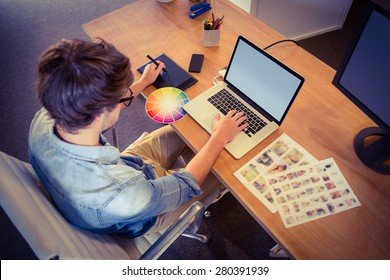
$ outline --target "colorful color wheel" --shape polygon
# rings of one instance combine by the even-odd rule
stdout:
[[[146,101],[145,108],[146,112],[150,118],[157,122],[167,124],[178,121],[186,115],[186,111],[182,107],[189,101],[187,96],[184,92],[179,89],[171,87],[165,87],[156,90],[150,95]]]

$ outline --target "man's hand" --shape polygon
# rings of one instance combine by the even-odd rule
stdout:
[[[160,64],[157,68],[154,64],[147,64],[142,75],[140,79],[134,82],[131,86],[132,91],[134,92],[134,96],[136,96],[143,90],[151,84],[157,79],[158,75],[162,73],[162,70],[165,66],[165,64],[160,61],[156,61]]]
[[[221,118],[219,114],[215,117],[213,125],[213,135],[222,141],[226,144],[233,140],[236,135],[241,131],[249,125],[245,121],[247,118],[242,111],[237,113],[235,110],[231,110],[225,117]]]
[[[145,85],[144,88],[145,88],[154,82],[157,78],[162,72],[162,69],[165,68],[165,64],[163,62],[159,61],[157,61],[159,65],[156,68],[156,65],[152,63],[151,63],[147,65],[146,66],[142,75],[139,81]]]

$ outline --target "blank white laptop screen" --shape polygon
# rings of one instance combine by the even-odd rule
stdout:
[[[240,39],[226,75],[225,80],[228,84],[232,84],[254,102],[260,106],[279,122],[281,121],[301,82],[302,81],[274,61]]]

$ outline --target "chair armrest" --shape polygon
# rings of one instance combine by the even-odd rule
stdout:
[[[193,233],[197,231],[202,220],[205,207],[200,201],[196,201],[170,226],[160,237],[140,258],[142,260],[151,260],[158,259],[161,255],[181,234],[188,229]]]

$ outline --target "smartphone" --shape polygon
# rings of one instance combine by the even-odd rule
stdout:
[[[193,72],[200,73],[202,66],[204,58],[204,55],[202,54],[192,54],[192,55],[189,67],[189,72]]]

